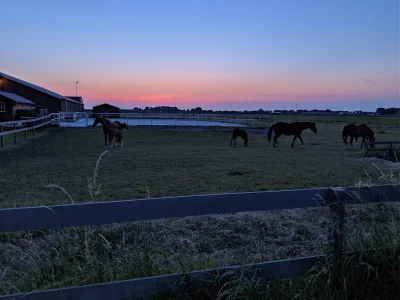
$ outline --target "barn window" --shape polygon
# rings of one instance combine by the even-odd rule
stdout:
[[[5,108],[6,110],[5,102],[4,101],[0,101],[0,112],[5,112],[6,111]]]

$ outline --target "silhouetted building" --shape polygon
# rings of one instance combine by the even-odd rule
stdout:
[[[97,106],[93,106],[92,113],[95,114],[109,114],[106,116],[111,117],[118,117],[118,115],[115,115],[120,113],[120,108],[117,107],[109,104],[107,103],[105,103]]]
[[[16,112],[19,109],[27,109],[32,107],[36,104],[29,100],[15,94],[6,92],[0,91],[0,122],[9,121],[15,120]]]
[[[9,93],[17,95],[35,103],[43,109],[47,109],[48,113],[63,112],[79,112],[83,111],[83,103],[81,103],[65,96],[58,94],[46,89],[30,83],[0,72],[0,91]]]

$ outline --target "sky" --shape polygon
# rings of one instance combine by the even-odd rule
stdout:
[[[83,97],[86,109],[105,102],[125,108],[165,105],[192,108],[239,110],[248,109],[295,109],[297,103],[299,109],[374,110],[378,107],[400,107],[399,86],[400,15],[399,0],[344,0],[326,1],[304,0],[265,0],[105,1],[1,0],[0,55],[0,71],[64,95],[76,95],[76,80],[79,95]]]

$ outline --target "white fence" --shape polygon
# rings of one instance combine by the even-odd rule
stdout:
[[[80,126],[90,126],[94,119],[95,115],[99,115],[109,119],[118,119],[123,122],[125,122],[129,125],[175,125],[198,126],[208,125],[211,126],[222,126],[230,124],[232,126],[237,125],[241,125],[243,126],[255,121],[259,122],[261,117],[254,115],[234,115],[212,114],[184,114],[140,113],[100,113],[96,114],[83,112],[78,112],[72,113],[62,113],[62,122],[70,123],[65,126],[71,125],[74,123],[81,123]],[[81,120],[86,118],[86,122]],[[161,122],[161,120],[165,120],[167,122]],[[146,123],[142,121],[146,119]]]
[[[3,148],[5,144],[5,136],[10,135],[14,135],[14,143],[18,142],[17,141],[17,133],[24,132],[24,139],[27,139],[29,130],[34,136],[37,128],[41,132],[50,125],[56,124],[60,124],[61,116],[62,114],[58,113],[54,113],[43,117],[27,119],[14,121],[4,122],[0,122],[0,144]]]

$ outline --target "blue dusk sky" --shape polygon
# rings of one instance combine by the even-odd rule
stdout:
[[[206,109],[295,109],[295,104],[299,103],[299,109],[326,108],[372,111],[379,107],[399,106],[399,0],[337,0],[333,1],[297,0],[249,0],[123,1],[99,1],[1,0],[0,71],[65,95],[75,95],[75,82],[78,81],[78,94],[84,97],[86,108],[106,102],[125,108],[161,105],[177,106],[183,108],[200,106]]]

